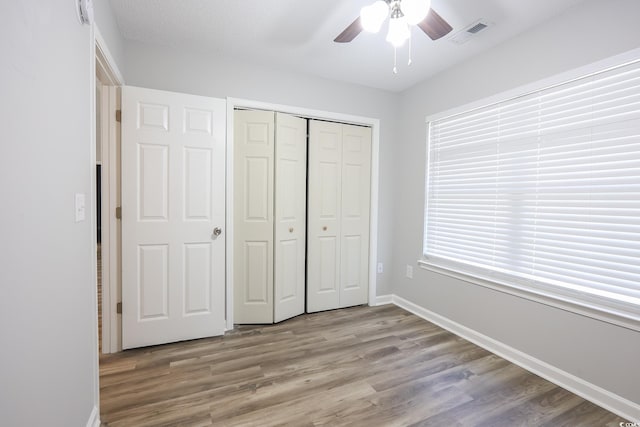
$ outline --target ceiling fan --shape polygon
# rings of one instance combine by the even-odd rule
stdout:
[[[342,43],[350,42],[363,31],[377,33],[388,16],[389,20],[389,29],[386,39],[396,48],[402,46],[406,40],[410,39],[410,25],[416,25],[434,41],[449,33],[452,29],[451,25],[430,7],[431,0],[378,0],[370,5],[362,8],[360,15],[335,38],[333,42]],[[398,72],[394,64],[394,73]],[[412,60],[409,59],[409,66]]]

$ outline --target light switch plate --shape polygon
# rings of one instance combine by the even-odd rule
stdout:
[[[384,269],[383,271],[383,263],[381,262],[380,261],[377,265],[377,272],[378,274],[383,273]]]
[[[86,207],[85,198],[85,194],[83,193],[76,193],[75,196],[75,221],[78,222],[84,221],[86,216],[85,211],[85,205]]]
[[[410,265],[406,265],[406,277],[412,279],[413,277],[413,266]]]

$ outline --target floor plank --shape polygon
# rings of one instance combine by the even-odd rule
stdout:
[[[549,426],[617,426],[623,419],[479,347],[395,306],[357,307],[300,316],[277,325],[238,327],[224,336],[127,351],[100,357],[101,417],[104,426],[299,426]]]

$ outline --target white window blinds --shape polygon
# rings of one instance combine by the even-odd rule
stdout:
[[[426,187],[424,254],[428,263],[475,276],[554,295],[562,299],[640,321],[640,61],[631,63],[533,93],[430,122]]]

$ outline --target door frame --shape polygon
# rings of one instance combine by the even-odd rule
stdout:
[[[118,219],[114,216],[117,205],[117,174],[119,169],[117,165],[116,148],[119,130],[115,115],[118,108],[116,90],[124,84],[124,79],[113,58],[97,26],[93,25],[95,55],[92,55],[95,68],[92,80],[96,86],[99,82],[106,90],[101,90],[101,116],[96,118],[96,103],[92,102],[92,117],[101,123],[101,187],[102,203],[101,207],[102,283],[102,337],[102,353],[113,353],[121,350],[120,340],[121,334],[118,324],[117,304],[120,292],[119,269],[120,249],[117,245]],[[97,194],[95,194],[96,132],[96,122],[93,127],[94,131],[92,162],[94,171],[92,201],[92,206],[96,206]],[[93,224],[93,236],[97,234],[97,224]],[[96,87],[93,87],[91,92],[95,94]],[[97,248],[94,241],[94,253]]]
[[[349,124],[369,126],[372,130],[371,165],[370,219],[369,232],[369,272],[368,303],[371,307],[376,305],[377,274],[376,264],[377,258],[378,201],[379,181],[379,152],[380,120],[375,118],[338,113],[293,106],[237,98],[227,97],[227,153],[226,226],[227,240],[226,279],[226,325],[227,331],[233,329],[233,309],[234,305],[233,296],[234,288],[233,265],[233,225],[233,196],[234,184],[233,180],[234,150],[234,109],[241,108],[281,112],[312,119],[326,120]]]

